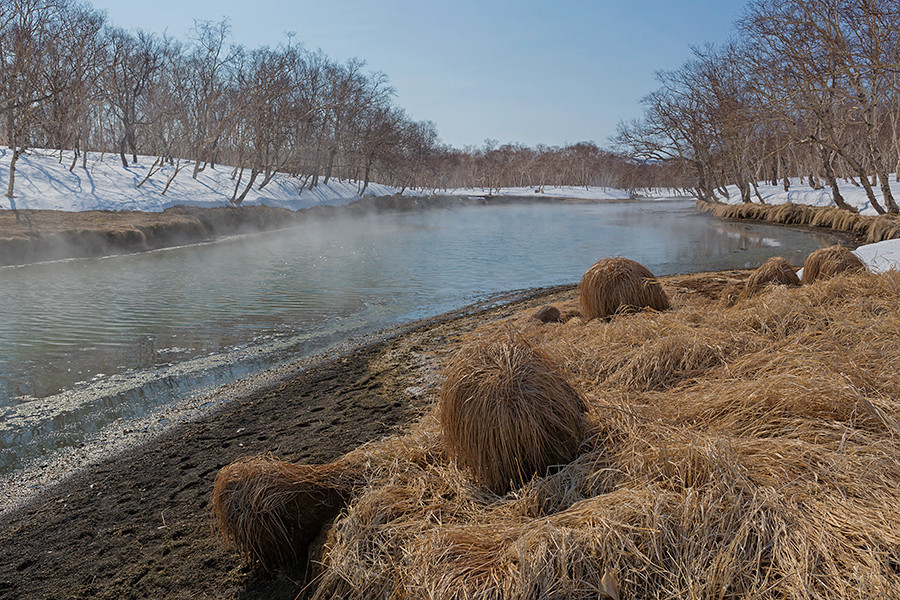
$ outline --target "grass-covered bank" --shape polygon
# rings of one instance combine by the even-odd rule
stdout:
[[[844,275],[803,287],[774,286],[725,308],[720,284],[735,278],[709,275],[665,279],[664,286],[673,304],[670,311],[619,315],[608,321],[576,317],[573,297],[554,303],[564,319],[543,324],[527,313],[484,325],[464,338],[462,347],[513,329],[532,347],[553,358],[587,403],[587,433],[575,459],[534,475],[526,472],[511,492],[495,495],[454,458],[443,427],[443,398],[432,392],[431,411],[404,433],[357,450],[356,464],[366,464],[364,485],[328,533],[313,597],[367,598],[372,596],[412,598],[544,598],[548,597],[695,598],[728,597],[887,598],[900,596],[900,428],[900,345],[900,273]]]
[[[896,215],[867,216],[834,207],[821,207],[791,203],[767,205],[745,203],[739,204],[715,204],[699,201],[696,204],[697,209],[719,218],[735,220],[749,220],[782,225],[819,227],[853,235],[860,243],[868,244],[900,238],[900,218]]]

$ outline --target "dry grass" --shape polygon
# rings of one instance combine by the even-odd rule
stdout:
[[[606,322],[573,320],[534,327],[532,345],[562,360],[588,405],[588,436],[575,460],[525,483],[524,487],[500,498],[471,483],[448,454],[436,414],[429,414],[407,433],[358,449],[365,465],[365,484],[329,532],[315,598],[668,598],[859,599],[900,597],[900,324],[900,272],[845,274],[801,288],[779,287],[725,309],[700,294],[675,298],[671,312],[642,312]]]
[[[300,465],[277,460],[267,455],[236,461],[220,470],[215,482],[211,505],[214,530],[227,545],[236,549],[250,559],[260,561],[263,565],[304,560],[309,544],[319,532],[323,524],[334,518],[350,496],[354,479],[360,474],[345,461],[337,461],[324,465]]]
[[[646,308],[657,310],[665,310],[669,308],[669,300],[656,278],[648,269],[636,262],[622,257],[600,259],[583,276],[579,286],[581,314],[585,320],[610,317],[620,312],[637,309]]]
[[[550,305],[546,305],[539,308],[532,313],[531,317],[543,323],[559,322],[563,320],[561,312],[557,307]]]
[[[846,232],[861,237],[867,244],[892,239],[900,238],[900,217],[895,215],[863,216],[853,212],[835,207],[816,207],[789,203],[778,205],[741,204],[737,205],[713,204],[698,201],[697,208],[716,217],[736,220],[749,219],[789,225],[804,225],[827,228],[842,232]]]
[[[550,466],[571,462],[584,436],[584,400],[547,356],[519,336],[505,334],[471,340],[454,355],[446,367],[440,402],[440,423],[449,451],[472,473],[476,481],[494,493],[502,494],[525,483],[535,475],[544,476]]]
[[[835,245],[815,251],[810,254],[805,261],[802,280],[803,284],[809,284],[821,279],[826,279],[847,271],[865,271],[865,266],[861,260],[849,250],[841,245]]]
[[[782,257],[772,257],[753,272],[747,281],[744,291],[744,297],[750,297],[759,294],[768,285],[773,284],[780,285],[799,286],[801,282],[794,269],[787,260]]]

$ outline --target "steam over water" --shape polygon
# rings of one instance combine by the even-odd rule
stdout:
[[[0,474],[8,473],[57,450],[82,445],[105,428],[142,418],[187,396],[380,328],[446,312],[502,291],[575,282],[596,259],[619,254],[640,261],[658,275],[703,270],[755,266],[777,253],[797,262],[832,239],[781,228],[722,223],[694,212],[688,200],[640,203],[570,204],[524,204],[389,215],[353,220],[329,220],[286,231],[247,236],[210,244],[128,256],[68,261],[0,269]]]

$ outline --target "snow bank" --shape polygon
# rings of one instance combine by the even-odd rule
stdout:
[[[210,207],[227,205],[234,192],[236,181],[231,179],[234,168],[222,165],[199,172],[196,180],[192,178],[193,163],[185,164],[167,191],[162,195],[168,180],[175,171],[175,167],[167,165],[139,187],[154,163],[155,157],[140,156],[137,164],[123,168],[117,154],[88,153],[87,168],[82,168],[80,158],[72,172],[67,170],[72,160],[72,153],[53,150],[31,150],[17,161],[15,196],[12,201],[0,195],[0,208],[36,209],[72,211],[101,210],[133,210],[158,212],[175,205]],[[295,210],[314,206],[347,204],[359,198],[361,182],[330,180],[327,186],[321,183],[314,189],[299,189],[303,180],[278,173],[262,190],[258,189],[260,178],[244,201],[246,205],[262,204]],[[565,186],[545,186],[540,194],[533,187],[503,188],[494,195],[593,200],[618,200],[631,198],[630,191],[601,187]],[[461,188],[450,190],[405,190],[407,196],[441,195],[484,196],[490,191],[485,188]],[[0,188],[5,193],[12,150],[0,145]],[[684,195],[681,190],[645,189],[634,191],[641,198],[664,198]],[[399,189],[371,182],[364,194],[375,196],[398,194]],[[250,173],[245,171],[241,189],[246,185]]]
[[[782,185],[773,185],[762,183],[758,185],[759,193],[767,204],[775,205],[789,202],[813,206],[834,206],[830,187],[817,190],[811,188],[803,179],[795,178],[790,180],[790,190],[785,192]],[[877,214],[867,197],[863,186],[839,179],[839,189],[846,202],[860,210],[860,214],[873,216]],[[726,188],[729,197],[721,201],[729,204],[738,204],[742,202],[740,192],[737,186],[731,185]],[[892,174],[889,178],[891,192],[895,199],[900,198],[900,183],[895,181],[896,177]],[[879,186],[873,186],[875,195],[881,205],[886,206]],[[760,201],[751,189],[751,197],[754,203]]]
[[[627,190],[595,186],[544,186],[542,191],[538,192],[536,187],[511,187],[492,190],[494,196],[533,197],[567,199],[594,200],[622,200],[629,199],[635,196],[647,199],[658,199],[676,197],[686,197],[683,191],[672,189],[647,189],[635,190],[633,194]],[[486,188],[460,188],[452,190],[438,191],[437,193],[466,196],[483,196],[488,195],[490,191]]]
[[[12,152],[9,148],[0,146],[0,184],[4,193],[0,196],[0,208],[47,209],[70,211],[101,210],[133,210],[158,212],[175,205],[210,207],[227,205],[235,188],[231,167],[219,166],[201,171],[196,180],[192,178],[193,163],[183,167],[165,194],[161,194],[175,168],[167,165],[138,188],[154,161],[153,157],[141,156],[137,164],[123,168],[117,154],[88,153],[87,168],[81,168],[81,159],[71,173],[68,168],[72,160],[72,152],[62,152],[62,162],[58,151],[32,151],[20,157],[16,166],[15,193],[12,202],[5,196]],[[299,190],[302,180],[278,173],[262,190],[258,189],[261,177],[244,200],[245,205],[263,204],[295,210],[318,205],[337,205],[349,203],[359,198],[360,182],[330,180],[328,185],[321,184],[313,190]],[[396,193],[396,189],[370,182],[365,195],[388,195]],[[246,184],[250,172],[245,172],[241,190]]]
[[[880,273],[891,269],[900,270],[900,239],[894,239],[861,246],[853,251],[866,265],[871,272]]]

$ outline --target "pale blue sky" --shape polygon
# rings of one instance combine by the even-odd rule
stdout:
[[[328,56],[341,61],[355,56],[365,60],[371,70],[386,72],[397,92],[396,100],[413,119],[435,121],[442,140],[454,146],[481,145],[487,137],[504,142],[557,145],[589,140],[606,145],[618,122],[640,116],[639,98],[655,89],[654,71],[678,67],[690,54],[690,45],[727,40],[746,0],[460,0],[436,2],[425,0],[154,0],[147,2],[95,0],[93,6],[106,10],[111,23],[130,29],[141,28],[183,39],[196,18],[216,21],[229,17],[234,41],[246,46],[277,45],[290,30],[310,50],[321,48]]]

